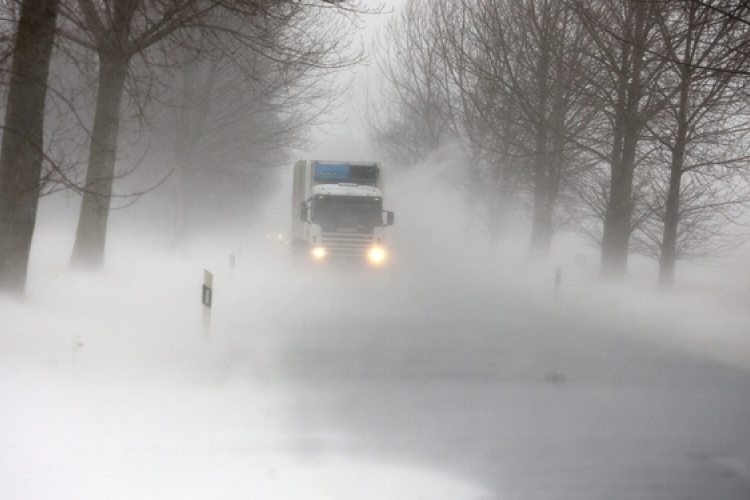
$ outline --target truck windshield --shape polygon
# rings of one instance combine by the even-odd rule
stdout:
[[[312,222],[317,224],[335,226],[339,228],[374,227],[382,224],[382,202],[379,198],[346,196],[324,196],[314,198],[312,204]]]

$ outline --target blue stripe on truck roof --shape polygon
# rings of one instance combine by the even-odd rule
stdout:
[[[349,179],[349,164],[319,163],[315,165],[314,180],[330,180],[345,181]]]

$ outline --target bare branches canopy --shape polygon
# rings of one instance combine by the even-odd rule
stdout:
[[[730,223],[741,220],[747,198],[748,111],[747,96],[750,8],[730,1],[704,2],[693,0],[484,0],[459,2],[411,0],[385,36],[390,42],[379,63],[390,85],[387,91],[392,105],[373,119],[373,138],[409,161],[423,160],[449,137],[465,157],[465,179],[474,200],[484,199],[484,212],[511,213],[511,207],[529,213],[532,256],[549,253],[553,232],[567,224],[593,236],[601,246],[603,275],[620,279],[625,273],[630,250],[649,252],[659,258],[662,285],[672,284],[676,259],[714,252],[736,238]],[[485,218],[490,240],[502,226],[503,214]]]

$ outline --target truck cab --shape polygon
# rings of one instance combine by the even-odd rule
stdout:
[[[295,165],[295,177],[293,198],[292,247],[296,254],[307,256],[317,261],[325,261],[335,259],[358,259],[377,265],[386,260],[385,227],[394,223],[394,213],[383,210],[383,199],[381,165],[376,163],[334,162],[310,161],[302,160]]]

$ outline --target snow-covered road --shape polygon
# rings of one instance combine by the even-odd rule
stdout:
[[[747,500],[750,490],[750,372],[742,368],[744,358],[697,352],[694,331],[679,337],[677,320],[665,327],[644,314],[609,306],[605,289],[583,301],[569,289],[556,300],[535,288],[507,282],[501,272],[469,265],[437,269],[429,263],[397,263],[383,274],[353,269],[305,270],[281,258],[259,264],[251,255],[239,257],[236,268],[216,261],[212,329],[207,339],[201,331],[200,282],[203,270],[191,262],[145,260],[133,265],[122,258],[102,276],[79,275],[64,271],[35,274],[26,303],[0,298],[0,499],[272,498],[277,499],[532,499]]]

